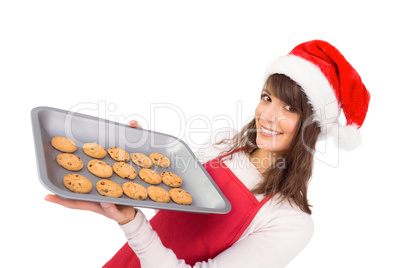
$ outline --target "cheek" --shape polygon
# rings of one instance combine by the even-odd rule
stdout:
[[[256,116],[260,114],[261,106],[260,102],[256,107],[255,110],[255,114]]]
[[[281,120],[278,122],[281,129],[284,132],[288,135],[292,135],[293,136],[296,131],[298,124],[300,116],[296,114],[293,115],[287,116],[282,120]]]
[[[255,111],[255,118],[257,122],[263,112],[264,110],[264,108],[262,104],[260,103],[259,103],[256,108]]]
[[[295,134],[298,124],[299,120],[299,116],[294,116],[296,117],[288,118],[286,125],[286,128],[287,132],[293,136]]]

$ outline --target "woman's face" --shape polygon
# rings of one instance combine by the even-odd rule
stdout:
[[[300,116],[299,114],[295,112],[293,108],[279,99],[270,94],[269,89],[264,88],[261,95],[261,99],[255,111],[256,129],[257,133],[256,142],[258,148],[267,151],[280,153],[288,149],[296,132]]]

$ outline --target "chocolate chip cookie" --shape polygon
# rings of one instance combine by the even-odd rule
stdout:
[[[53,137],[51,141],[51,145],[56,149],[62,152],[68,153],[72,153],[76,151],[77,149],[77,147],[73,140],[69,139],[65,137],[55,136],[57,137]]]
[[[100,159],[104,158],[107,154],[106,150],[101,145],[94,143],[86,143],[83,145],[83,149],[84,153],[91,157],[95,158]]]
[[[59,154],[56,158],[57,163],[64,168],[71,171],[78,171],[82,169],[84,164],[83,163],[81,159],[77,156],[73,154],[67,153],[62,153],[64,154]]]
[[[151,186],[147,188],[148,195],[153,201],[163,203],[168,203],[170,200],[170,196],[168,192],[164,189],[160,187],[156,186]]]
[[[104,196],[113,197],[117,198],[122,196],[123,192],[122,187],[118,184],[108,179],[102,179],[98,181],[96,185],[96,188],[99,193]]]
[[[186,191],[182,189],[178,188],[174,188],[169,191],[171,198],[175,203],[183,205],[190,205],[192,202],[192,198],[190,194]]]
[[[77,193],[81,193],[85,194],[90,192],[92,189],[92,184],[90,180],[83,176],[78,174],[66,174],[64,177],[63,182],[66,187],[71,191]]]
[[[130,158],[130,156],[128,152],[121,148],[115,146],[108,149],[108,154],[109,152],[110,157],[116,161],[129,162]]]
[[[161,175],[156,171],[149,169],[144,168],[139,171],[139,177],[145,181],[145,182],[156,185],[156,184],[160,184],[162,180]]]
[[[113,171],[119,176],[123,178],[133,180],[137,175],[137,173],[134,167],[127,163],[123,162],[117,162],[113,164]]]
[[[174,187],[179,187],[181,186],[183,182],[181,178],[181,177],[176,174],[172,172],[162,172],[161,175],[163,183],[167,185],[167,186]]]
[[[158,153],[151,153],[149,156],[155,165],[166,168],[166,167],[170,166],[170,162],[169,158],[162,154]]]
[[[87,165],[88,170],[93,174],[96,176],[103,178],[108,178],[112,176],[113,174],[113,170],[111,166],[103,161],[94,159],[95,160],[90,160]]]
[[[147,193],[147,189],[141,185],[130,181],[123,184],[122,187],[124,194],[133,199],[138,200],[144,200],[146,199],[148,195]]]
[[[151,168],[153,165],[153,163],[151,159],[146,155],[142,153],[133,153],[131,157],[132,161],[137,165],[144,168]]]

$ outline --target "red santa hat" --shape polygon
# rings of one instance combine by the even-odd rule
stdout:
[[[288,55],[280,57],[269,66],[266,71],[266,78],[275,73],[287,75],[289,77],[301,86],[314,110],[314,116],[313,121],[318,122],[321,129],[320,138],[334,138],[339,148],[351,150],[359,146],[361,142],[360,134],[358,129],[362,126],[368,109],[370,95],[357,72],[339,51],[334,46],[324,41],[318,40],[314,40],[297,45]],[[342,110],[346,118],[346,125],[341,125],[338,120]]]

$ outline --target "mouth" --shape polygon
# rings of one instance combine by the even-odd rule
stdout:
[[[271,130],[268,129],[263,127],[262,125],[261,128],[262,133],[263,133],[270,136],[274,136],[284,134],[281,132],[279,132]]]

